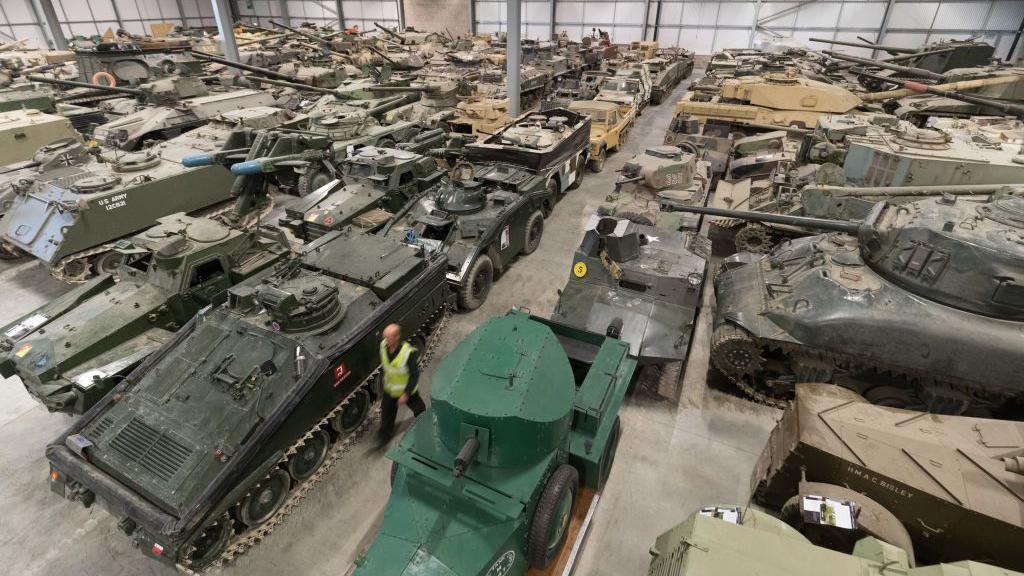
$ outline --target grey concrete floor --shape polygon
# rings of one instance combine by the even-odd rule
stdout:
[[[623,433],[619,451],[578,568],[580,575],[645,575],[654,538],[705,504],[745,503],[749,496],[749,474],[780,412],[746,401],[708,384],[708,355],[713,292],[707,289],[678,405],[630,397],[621,411]],[[69,424],[69,417],[51,414],[29,398],[16,378],[0,382],[0,554],[4,573],[24,575],[123,575],[170,574],[174,571],[142,556],[116,527],[116,522],[99,507],[88,509],[53,496],[46,488],[47,467],[42,448]],[[217,574],[344,574],[374,533],[388,497],[387,478],[389,463],[380,451],[373,450],[367,434],[266,540]],[[498,281],[484,306],[474,312],[453,316],[434,362],[485,319],[519,305],[541,316],[549,315],[569,274],[573,249],[581,239],[583,223],[613,186],[616,171],[634,153],[660,142],[685,81],[664,105],[648,108],[638,120],[626,150],[611,155],[602,174],[588,174],[582,186],[568,194],[547,221],[539,251],[515,263]],[[0,261],[0,326],[68,290],[36,263]],[[425,373],[424,389],[428,390],[432,365]]]

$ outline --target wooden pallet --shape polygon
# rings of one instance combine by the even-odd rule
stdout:
[[[549,567],[543,570],[529,570],[526,576],[569,576],[573,574],[582,548],[592,522],[593,516],[601,495],[589,489],[581,489],[573,506],[572,515],[565,542],[559,554]]]

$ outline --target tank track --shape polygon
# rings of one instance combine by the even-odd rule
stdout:
[[[61,259],[51,269],[51,275],[55,278],[69,284],[79,284],[89,281],[98,275],[90,270],[83,278],[68,278],[65,273],[66,267],[72,261],[89,258],[112,250],[118,241],[113,241],[69,255]],[[228,213],[235,207],[232,201],[223,206],[217,207],[209,211],[200,211],[192,214],[198,217],[214,218]],[[268,196],[268,204],[259,214],[260,219],[265,216],[274,208],[273,198]],[[241,226],[247,225],[256,219],[251,215]]]
[[[712,336],[711,357],[714,365],[719,372],[724,375],[738,388],[751,399],[758,403],[785,410],[791,404],[788,400],[771,396],[760,391],[743,378],[727,372],[718,367],[718,361],[715,360],[716,354],[716,349],[725,342],[750,336],[742,336],[738,330],[736,334],[729,334],[722,337],[720,331],[714,330]]]
[[[272,533],[276,527],[283,523],[288,515],[315,486],[327,476],[332,466],[337,463],[378,419],[380,410],[378,402],[361,426],[350,434],[334,442],[319,469],[309,478],[291,489],[286,500],[272,517],[258,526],[240,534],[232,534],[231,538],[220,557],[204,567],[194,569],[179,563],[177,567],[181,572],[196,576],[212,568],[221,568],[244,554]],[[329,426],[329,421],[343,409],[359,390],[369,390],[380,371],[379,367],[370,374],[338,405],[297,439],[288,449],[283,457],[272,468],[286,464],[288,459],[318,430]],[[417,334],[425,337],[426,344],[420,356],[420,366],[425,367],[432,357],[451,315],[450,307],[444,304]],[[232,517],[229,529],[233,530],[236,522]],[[244,494],[238,501],[245,499]]]
[[[15,246],[1,240],[0,241],[0,260],[11,260],[23,257],[25,253]]]

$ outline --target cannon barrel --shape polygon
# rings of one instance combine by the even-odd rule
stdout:
[[[1014,188],[1024,190],[1024,184],[977,184],[973,185],[904,186],[880,187],[856,187],[813,185],[806,189],[824,192],[833,197],[901,197],[934,196],[946,194],[971,196],[993,194],[1005,188]]]
[[[383,51],[373,46],[368,44],[365,48],[381,57],[386,61],[392,64],[395,64],[395,61],[391,58]]]
[[[856,234],[862,222],[833,220],[828,219],[777,214],[749,211],[743,211],[691,205],[678,205],[672,210],[678,212],[703,214],[713,216],[779,224],[812,228],[827,231],[833,231]]]
[[[269,23],[274,26],[288,31],[295,34],[305,37],[319,43],[330,46],[330,42],[315,34],[297,29],[277,22],[273,20],[269,20]]]
[[[334,89],[312,86],[304,83],[256,77],[250,77],[249,80],[259,83],[263,83],[278,86],[294,88],[300,90],[306,90],[326,94],[330,94],[341,97],[345,97],[340,93]]]
[[[215,55],[200,51],[192,50],[191,54],[200,58],[227,66],[270,77],[298,83],[299,79],[292,76],[264,68],[232,61]]]
[[[947,48],[942,48],[898,55],[887,59],[883,62],[890,63],[895,63],[920,57],[951,52],[956,49],[951,47],[945,47]]]
[[[869,59],[856,57],[832,51],[823,51],[824,54],[836,59],[868,66],[887,69],[932,80],[940,81],[944,79],[944,75],[920,68],[898,65],[883,61]]]
[[[911,81],[897,82],[890,78],[864,73],[868,77],[895,83],[902,88],[911,90],[918,93],[927,93],[995,109],[1007,114],[1015,115],[1019,118],[1024,118],[1024,105],[978,96],[957,91],[939,88]]]
[[[1024,82],[1024,75],[1007,74],[983,78],[929,86],[935,89],[964,91],[983,87],[1020,82]],[[908,88],[870,93],[860,95],[863,102],[874,102],[908,96],[917,92]],[[887,78],[887,82],[895,82],[893,79]]]
[[[461,477],[475,458],[480,446],[480,441],[475,437],[469,437],[454,459],[452,472],[454,477]]]
[[[57,79],[35,75],[28,75],[26,78],[31,81],[36,82],[45,83],[68,87],[79,87],[103,91],[119,93],[140,97],[144,97],[147,93],[142,89],[113,86],[109,86],[97,85],[84,82]]]
[[[375,27],[383,31],[390,36],[396,39],[401,43],[404,40],[402,36],[396,32],[385,27],[380,24],[381,23],[374,22]]]
[[[412,97],[412,95],[407,94],[405,95],[399,95],[382,99],[380,103],[375,106],[365,109],[366,113],[371,116],[388,112],[402,106],[416,101],[416,97]]]
[[[916,49],[900,47],[888,46],[866,42],[862,43],[846,41],[826,39],[816,38],[810,38],[810,41],[815,42],[852,47],[864,48],[884,51],[892,53],[907,54],[918,52]]]

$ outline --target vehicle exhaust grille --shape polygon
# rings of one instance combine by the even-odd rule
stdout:
[[[193,450],[181,442],[143,422],[134,417],[116,436],[109,445],[124,456],[136,462],[143,468],[165,482],[171,479],[174,475],[189,458]]]
[[[93,440],[101,438],[109,428],[113,421],[112,416],[105,416],[93,429]]]

